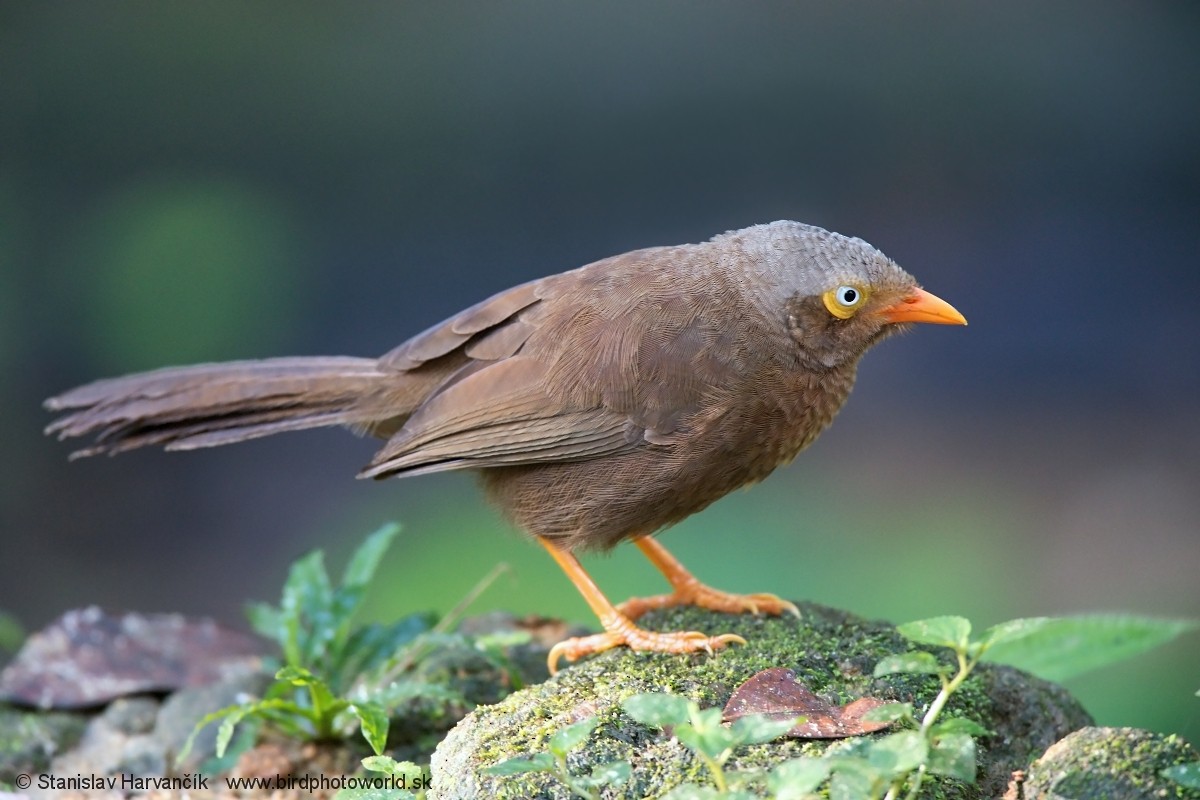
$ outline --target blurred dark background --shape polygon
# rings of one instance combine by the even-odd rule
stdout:
[[[423,608],[448,610],[500,559],[513,567],[477,604],[592,621],[581,599],[543,553],[507,529],[463,474],[375,484],[352,479],[375,446],[340,431],[308,433],[185,455],[150,452],[67,464],[67,447],[42,437],[44,397],[93,378],[178,363],[291,354],[378,354],[442,318],[506,286],[637,247],[693,241],[755,223],[790,217],[868,239],[968,315],[969,329],[924,328],[869,355],[852,401],[832,429],[791,467],[680,525],[664,539],[702,577],[722,587],[812,599],[895,621],[955,612],[984,625],[1017,616],[1112,610],[1200,617],[1200,7],[1192,3],[321,3],[2,3],[0,8],[0,398],[5,430],[0,482],[0,607],[31,629],[80,604],[210,615],[239,624],[246,599],[275,599],[290,560],[320,546],[338,571],[350,547],[386,519],[406,525],[370,610],[385,619]],[[1200,738],[1200,636],[1069,684],[1103,723],[1147,726]],[[613,598],[660,591],[661,581],[631,547],[586,562]]]

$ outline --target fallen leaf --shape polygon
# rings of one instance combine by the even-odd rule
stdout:
[[[14,660],[0,674],[0,700],[24,705],[61,709],[97,706],[126,695],[153,692],[163,692],[215,683],[234,671],[259,668],[266,645],[255,637],[224,628],[209,619],[195,619],[173,614],[110,614],[96,607],[70,611],[39,632],[30,636]]]
[[[756,674],[736,689],[724,708],[723,721],[730,722],[746,715],[759,714],[775,719],[784,719],[802,716],[807,718],[784,735],[793,738],[819,739],[842,738],[878,731],[887,727],[892,723],[863,720],[863,715],[870,710],[892,702],[874,697],[860,698],[842,706],[832,704],[814,694],[802,683],[797,680],[793,671],[785,668],[772,668]]]

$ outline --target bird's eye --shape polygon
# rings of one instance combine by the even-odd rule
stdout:
[[[827,309],[831,314],[840,319],[849,319],[862,305],[866,299],[866,291],[859,287],[850,285],[842,285],[825,293],[822,298]]]

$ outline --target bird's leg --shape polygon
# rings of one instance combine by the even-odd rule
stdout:
[[[538,541],[544,546],[580,592],[605,629],[603,633],[568,639],[555,645],[548,654],[549,673],[556,674],[559,657],[571,661],[624,644],[634,650],[672,653],[711,652],[730,643],[745,644],[745,639],[734,634],[711,636],[696,631],[663,633],[644,630],[638,627],[609,601],[575,557],[546,538],[538,536]]]
[[[702,583],[652,536],[635,538],[634,543],[667,579],[673,588],[673,593],[643,598],[630,598],[616,607],[621,614],[632,620],[651,610],[678,605],[691,605],[720,612],[780,615],[785,612],[800,617],[799,611],[795,605],[772,594],[767,593],[749,594],[732,594],[712,588]]]

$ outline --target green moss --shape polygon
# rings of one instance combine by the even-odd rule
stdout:
[[[634,765],[633,778],[618,790],[606,790],[606,797],[653,797],[684,781],[708,782],[707,772],[688,750],[658,730],[639,726],[621,712],[619,703],[640,692],[667,692],[695,699],[702,707],[723,706],[736,688],[759,671],[786,666],[816,694],[842,703],[867,695],[928,705],[939,689],[936,677],[903,675],[872,678],[874,664],[884,656],[912,648],[889,623],[873,622],[823,606],[805,605],[802,620],[723,615],[693,608],[673,609],[646,615],[640,623],[654,630],[700,630],[712,634],[734,631],[749,642],[712,655],[675,656],[615,649],[564,670],[553,679],[509,696],[498,704],[477,709],[441,743],[434,758],[435,798],[493,797],[570,797],[565,787],[547,775],[490,776],[479,771],[504,759],[542,751],[553,732],[595,714],[602,723],[586,745],[573,752],[567,763],[580,773],[619,757]],[[931,781],[921,795],[930,798],[967,798],[1000,796],[1012,770],[1021,768],[1056,739],[1091,720],[1064,690],[1011,669],[984,665],[977,670],[951,702],[947,714],[972,717],[996,733],[981,740],[980,781],[973,787],[949,781]],[[742,748],[731,763],[730,771],[761,769],[800,755],[818,755],[839,742],[786,740]]]
[[[1200,757],[1190,744],[1176,735],[1165,735],[1129,728],[1086,728],[1072,734],[1053,746],[1031,767],[1026,784],[1026,796],[1088,800],[1118,797],[1130,800],[1153,799],[1200,800],[1200,791],[1189,789],[1160,775],[1166,767],[1197,761]]]
[[[86,717],[78,713],[28,711],[0,705],[0,784],[12,784],[18,774],[37,774],[46,771],[53,756],[73,746],[82,734],[86,724]]]

